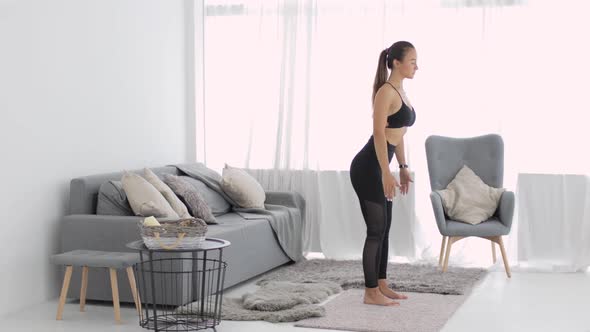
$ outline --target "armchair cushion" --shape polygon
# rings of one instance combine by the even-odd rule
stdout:
[[[509,234],[510,228],[505,226],[497,217],[492,216],[491,218],[475,226],[462,222],[450,219],[447,220],[445,233],[441,234],[446,236],[467,237],[469,236],[488,237],[500,236]]]
[[[491,187],[482,181],[468,166],[464,165],[445,189],[436,191],[441,196],[444,209],[446,214],[451,219],[475,225],[487,220],[494,214],[497,208],[504,189]]]

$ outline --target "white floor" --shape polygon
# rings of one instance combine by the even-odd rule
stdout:
[[[527,331],[590,332],[590,273],[567,274],[545,273],[513,273],[512,279],[507,279],[503,272],[490,272],[474,289],[467,300],[451,318],[444,327],[443,332],[468,331],[488,332],[509,331]],[[122,306],[122,325],[115,324],[112,307],[102,303],[87,303],[86,312],[79,312],[78,302],[71,302],[66,304],[62,321],[55,321],[57,299],[41,304],[32,306],[18,313],[3,317],[0,331],[57,331],[61,332],[94,331],[148,331],[138,326],[138,319],[133,306]],[[292,323],[274,324],[263,322],[246,322],[224,321],[216,329],[220,332],[259,332],[282,331],[305,332],[321,330],[294,327]],[[226,295],[237,297],[245,292],[255,289],[254,280],[227,290]]]

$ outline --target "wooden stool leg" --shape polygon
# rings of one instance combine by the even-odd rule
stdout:
[[[64,278],[61,292],[59,300],[58,309],[57,313],[56,320],[62,320],[62,316],[66,298],[69,287],[70,282],[73,268],[72,266],[67,266],[66,269]]]
[[[88,267],[84,266],[82,270],[81,290],[80,291],[80,311],[83,312],[85,311],[86,296],[88,279]]]
[[[109,268],[110,272],[111,285],[114,310],[115,318],[116,322],[119,323],[121,322],[120,313],[119,294],[117,280],[117,274],[116,269],[112,268]]]
[[[129,281],[130,286],[135,304],[137,310],[140,315],[141,315],[141,304],[137,290],[133,269],[132,267],[127,267],[126,269]]]

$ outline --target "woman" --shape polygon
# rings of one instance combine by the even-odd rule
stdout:
[[[408,297],[395,292],[388,287],[386,273],[388,258],[388,244],[391,221],[392,201],[396,194],[396,188],[399,187],[401,194],[406,194],[412,181],[404,154],[404,136],[409,126],[413,125],[416,115],[403,89],[403,79],[413,78],[417,68],[417,54],[413,45],[405,41],[399,41],[381,52],[373,88],[373,134],[367,143],[353,159],[350,169],[351,182],[359,199],[362,212],[367,228],[367,234],[363,252],[363,268],[365,280],[365,288],[364,303],[379,305],[399,305],[394,299],[404,299]],[[400,169],[400,184],[395,178],[388,167],[395,153]],[[387,68],[391,70],[389,77]]]

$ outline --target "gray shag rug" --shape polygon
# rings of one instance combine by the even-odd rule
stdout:
[[[286,281],[274,281],[266,283],[253,293],[249,293],[242,296],[243,307],[250,310],[269,311],[277,311],[291,308],[300,304],[312,304],[319,303],[326,299],[331,295],[339,293],[343,290],[338,284],[331,282],[309,282],[297,283]]]
[[[477,281],[487,274],[487,269],[477,268],[450,267],[444,274],[438,266],[427,264],[417,264],[395,263],[390,262],[387,271],[389,286],[396,291],[405,292],[428,293],[451,295],[461,295],[469,291]],[[257,281],[257,285],[263,285],[268,282],[277,280],[301,283],[306,282],[321,282],[330,281],[340,285],[343,289],[358,288],[365,288],[362,263],[358,260],[311,259],[305,260],[278,268],[264,275]]]
[[[390,287],[401,292],[412,292],[407,300],[400,300],[401,306],[389,307],[369,306],[362,303],[364,280],[361,261],[349,260],[312,259],[283,266],[263,275],[257,282],[260,287],[254,292],[245,294],[240,298],[232,298],[224,297],[221,310],[221,319],[242,321],[261,320],[275,323],[301,321],[301,326],[360,331],[435,331],[440,328],[464,300],[477,281],[487,274],[487,269],[451,267],[444,274],[437,266],[426,264],[389,263],[388,272]],[[198,301],[176,309],[180,313],[190,314],[194,309],[199,308]],[[348,290],[322,306],[317,304],[334,294],[340,293],[343,289]],[[365,318],[356,321],[356,312],[362,312]],[[390,314],[400,319],[391,319]],[[386,318],[388,322],[382,322],[382,318]],[[417,317],[409,313],[418,313]]]
[[[275,323],[282,322],[291,322],[313,317],[320,317],[325,315],[325,308],[316,304],[325,300],[331,295],[339,293],[343,290],[338,284],[331,282],[309,282],[297,283],[286,281],[274,281],[266,283],[254,292],[245,294],[240,298],[223,298],[221,310],[221,318],[225,320],[236,320],[241,321],[262,320]],[[200,307],[198,301],[175,309],[177,313],[188,314],[196,314]]]

